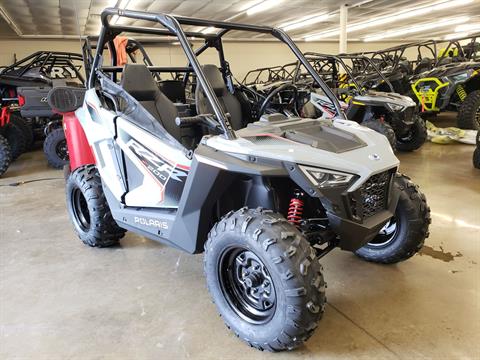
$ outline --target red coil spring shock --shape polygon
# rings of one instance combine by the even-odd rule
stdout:
[[[289,208],[288,211],[287,220],[292,224],[298,227],[300,225],[302,218],[304,206],[304,201],[300,198],[303,197],[303,193],[302,193],[298,191],[296,192],[295,193],[295,197],[290,200]]]

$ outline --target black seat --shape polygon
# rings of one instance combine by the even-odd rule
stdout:
[[[182,81],[178,80],[163,80],[159,82],[160,89],[172,102],[177,103],[186,103],[185,88]]]
[[[245,127],[243,119],[242,106],[237,97],[228,91],[222,75],[218,67],[212,64],[201,66],[206,77],[213,89],[224,111],[230,114],[230,121],[233,129],[237,130]],[[213,110],[199,83],[197,85],[195,93],[195,97],[197,112],[199,114],[213,113]]]
[[[184,143],[185,132],[175,124],[175,119],[178,114],[176,107],[160,90],[152,75],[145,64],[125,64],[121,84],[122,88],[126,91],[142,105],[163,127],[170,134],[180,142]]]
[[[418,64],[414,71],[414,74],[419,74],[425,71],[427,71],[431,69],[432,67],[432,59],[425,57],[426,58],[422,58],[420,62]]]

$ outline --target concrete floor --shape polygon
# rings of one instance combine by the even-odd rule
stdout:
[[[249,348],[226,329],[209,299],[202,271],[202,255],[192,256],[129,233],[118,248],[92,249],[82,245],[74,233],[65,209],[62,172],[49,169],[41,151],[24,154],[0,180],[2,185],[18,181],[51,177],[56,179],[29,183],[16,187],[0,186],[0,306],[0,359],[265,359],[352,359],[480,359],[480,172],[471,166],[472,146],[426,144],[420,152],[399,155],[402,162],[401,171],[411,176],[426,194],[432,210],[431,234],[422,252],[406,262],[391,267],[367,263],[346,252],[336,250],[323,259],[328,299],[325,315],[317,331],[304,347],[294,352],[277,354],[263,353]]]

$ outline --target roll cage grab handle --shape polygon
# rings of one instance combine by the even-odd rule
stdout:
[[[162,35],[172,35],[177,37],[192,68],[207,98],[212,106],[214,113],[227,139],[234,140],[236,136],[227,115],[223,110],[218,99],[215,94],[203,71],[194,51],[191,47],[181,25],[210,26],[225,30],[240,30],[270,34],[288,45],[298,59],[305,67],[333,103],[340,118],[345,119],[345,116],[338,100],[328,87],[323,81],[289,36],[282,30],[276,28],[199,19],[186,17],[175,16],[159,13],[151,13],[113,8],[107,8],[102,11],[101,16],[102,27],[98,38],[97,49],[92,65],[92,70],[89,75],[88,88],[93,88],[95,84],[96,73],[99,69],[99,65],[106,39],[107,33],[110,37],[113,33],[119,33],[128,29],[133,32],[157,34]],[[109,24],[108,18],[115,15],[135,19],[156,22],[164,26],[167,30],[137,27],[132,26],[126,27]],[[201,38],[220,38],[228,31],[221,31],[217,34],[206,36],[200,33],[192,35]]]

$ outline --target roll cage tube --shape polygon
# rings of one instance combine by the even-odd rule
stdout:
[[[286,33],[282,30],[270,27],[242,24],[175,16],[159,13],[151,13],[113,8],[106,8],[101,15],[102,26],[98,41],[97,51],[93,62],[88,84],[89,88],[94,88],[96,73],[99,69],[99,65],[106,39],[124,31],[176,36],[190,64],[193,69],[202,88],[214,111],[216,117],[227,139],[235,139],[236,135],[231,126],[230,122],[203,71],[193,50],[188,41],[187,36],[193,36],[206,39],[215,38],[219,39],[228,31],[221,31],[214,35],[182,31],[181,24],[188,25],[214,27],[220,30],[237,30],[270,34],[285,43],[306,68],[313,78],[332,101],[340,117],[345,118],[339,102],[332,92],[315,71],[305,58],[300,50]],[[160,29],[130,26],[109,25],[109,17],[114,15],[159,23],[165,27],[167,31]]]

